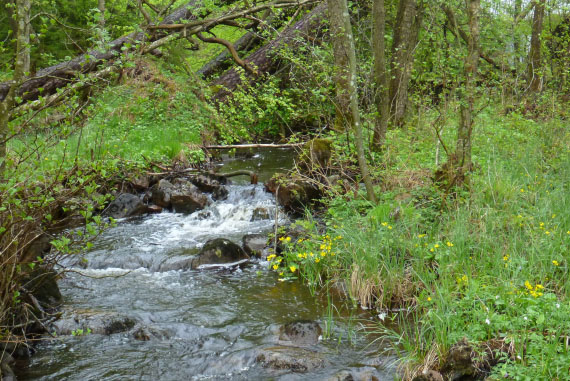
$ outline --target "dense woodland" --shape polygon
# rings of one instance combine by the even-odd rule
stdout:
[[[436,380],[463,377],[498,379],[569,379],[570,291],[570,2],[562,0],[322,0],[97,0],[5,0],[0,13],[0,342],[33,345],[54,312],[31,291],[39,278],[66,256],[77,255],[90,247],[92,239],[115,223],[101,216],[105,206],[140,175],[191,168],[207,171],[218,154],[207,146],[273,143],[301,146],[295,170],[275,177],[271,184],[283,206],[299,217],[305,233],[292,239],[286,230],[280,231],[279,252],[267,259],[280,280],[306,282],[321,290],[342,279],[348,284],[350,301],[385,312],[393,323],[378,322],[377,333],[401,355],[401,379]],[[78,220],[83,229],[62,230]],[[48,248],[37,256],[37,246]]]

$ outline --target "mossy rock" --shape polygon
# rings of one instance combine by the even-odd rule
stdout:
[[[240,246],[225,238],[217,238],[206,242],[199,254],[192,262],[191,269],[198,269],[201,265],[222,264],[233,263],[250,258]]]
[[[329,139],[316,138],[311,140],[304,145],[302,153],[298,156],[298,165],[305,169],[312,170],[322,170],[327,171],[330,165],[330,161],[332,156],[332,143]]]

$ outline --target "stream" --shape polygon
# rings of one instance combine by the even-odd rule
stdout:
[[[222,172],[248,168],[259,173],[260,185],[250,185],[247,178],[234,178],[226,200],[213,202],[206,210],[189,214],[163,213],[122,221],[99,237],[90,251],[85,254],[86,263],[78,262],[59,284],[64,298],[64,317],[76,314],[114,314],[128,317],[137,323],[133,329],[108,335],[85,332],[46,340],[37,347],[37,353],[18,367],[18,380],[351,380],[394,380],[396,373],[393,356],[386,356],[385,350],[364,334],[366,327],[372,328],[375,324],[370,313],[361,309],[348,307],[339,301],[331,306],[325,294],[312,295],[307,287],[299,281],[279,282],[264,260],[257,260],[242,269],[226,270],[178,270],[177,265],[196,253],[208,239],[223,237],[240,244],[243,236],[250,233],[266,233],[273,228],[273,219],[251,221],[255,208],[266,208],[270,216],[274,216],[276,206],[272,195],[265,192],[262,183],[278,170],[292,166],[292,152],[274,149],[258,152],[253,157],[224,160]],[[279,338],[281,325],[298,320],[316,320],[323,329],[323,340],[296,353],[303,357],[309,350],[322,360],[322,365],[304,372],[288,368],[267,367],[257,360],[259,354],[284,345]],[[132,332],[141,327],[148,335],[143,341]],[[283,224],[288,220],[281,213]]]

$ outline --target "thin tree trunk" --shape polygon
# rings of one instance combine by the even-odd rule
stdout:
[[[373,186],[369,173],[365,155],[363,137],[358,106],[358,97],[356,85],[356,59],[354,42],[351,23],[348,9],[347,0],[327,0],[328,6],[331,36],[332,37],[335,63],[335,83],[337,91],[337,96],[342,95],[341,102],[348,102],[348,109],[343,109],[337,108],[337,113],[341,113],[341,120],[345,123],[344,127],[350,126],[353,130],[355,137],[354,139],[357,151],[357,155],[360,169],[366,189],[368,200],[372,202],[376,202]]]
[[[416,0],[400,0],[398,8],[397,17],[394,29],[394,36],[392,50],[390,93],[392,123],[396,126],[403,126],[404,120],[408,99],[408,88],[413,67],[414,53],[423,16],[423,2],[417,3]]]
[[[385,138],[388,125],[390,101],[389,94],[389,79],[386,67],[386,56],[385,51],[386,47],[385,40],[385,28],[386,16],[384,0],[374,0],[373,7],[373,29],[372,40],[374,59],[375,102],[377,109],[377,114],[375,118],[375,123],[372,146],[373,150],[380,150],[385,143]]]
[[[106,9],[105,0],[98,0],[99,20],[99,26],[102,28],[106,27],[105,26],[105,11]]]
[[[480,0],[466,0],[468,19],[469,23],[468,52],[464,62],[464,70],[465,80],[463,92],[463,101],[460,108],[461,118],[457,133],[457,142],[455,155],[457,176],[455,181],[456,185],[461,185],[466,182],[467,173],[472,169],[472,160],[471,156],[472,144],[472,135],[474,120],[474,108],[476,93],[476,80],[478,68],[479,50],[479,22]]]
[[[542,69],[541,54],[541,38],[545,9],[545,0],[540,0],[535,4],[534,11],[531,41],[528,60],[527,78],[529,85],[529,92],[534,93],[541,91],[543,79],[541,73]]]
[[[30,66],[30,20],[31,0],[16,0],[16,20],[17,24],[16,41],[16,60],[14,68],[13,80],[5,98],[0,103],[0,179],[3,179],[3,175],[6,164],[5,160],[7,152],[8,123],[10,119],[11,110],[14,105],[16,96],[16,90],[29,70]]]

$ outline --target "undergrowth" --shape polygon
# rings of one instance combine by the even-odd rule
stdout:
[[[315,287],[341,281],[348,285],[351,298],[364,306],[378,309],[400,323],[398,332],[380,325],[378,330],[395,339],[397,349],[401,351],[404,378],[412,378],[424,369],[443,369],[449,348],[463,339],[475,347],[497,341],[507,350],[497,351],[498,364],[491,369],[491,379],[567,379],[570,354],[567,343],[570,330],[567,317],[570,312],[570,281],[568,277],[570,237],[570,129],[561,118],[534,120],[517,113],[505,115],[490,107],[479,115],[474,154],[476,169],[472,174],[470,191],[459,192],[453,197],[447,196],[426,176],[435,169],[434,137],[428,125],[419,124],[406,131],[392,131],[388,139],[389,146],[383,156],[388,164],[382,169],[375,160],[380,203],[374,206],[365,201],[339,194],[328,200],[324,232],[309,220],[305,224],[309,229],[301,239],[281,238],[285,249],[283,257],[270,257],[272,268],[284,279],[300,277]],[[451,126],[443,135],[444,141],[453,139]]]

